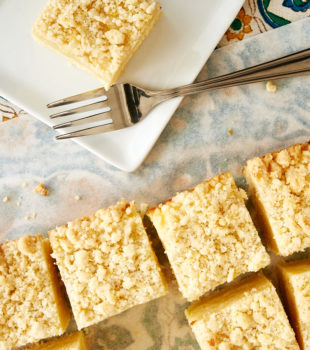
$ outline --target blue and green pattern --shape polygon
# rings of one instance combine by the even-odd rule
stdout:
[[[310,0],[246,0],[242,8],[236,18],[231,24],[222,40],[220,42],[219,47],[224,46],[232,42],[242,40],[251,36],[267,31],[271,29],[280,27],[304,18],[310,16]]]

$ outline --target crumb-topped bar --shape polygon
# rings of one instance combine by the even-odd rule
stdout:
[[[201,295],[223,283],[231,281],[237,276],[246,272],[259,270],[269,264],[270,260],[262,244],[244,203],[246,195],[242,189],[238,189],[231,173],[224,173],[200,184],[191,190],[179,193],[171,199],[150,210],[148,214],[153,223],[164,246],[179,286],[180,290],[184,297],[191,301],[198,299]]]
[[[277,267],[279,268],[281,286],[286,298],[286,306],[300,346],[302,350],[310,350],[310,330],[309,326],[310,320],[310,260],[300,260],[281,264]]]
[[[50,340],[31,345],[25,348],[25,350],[81,350],[86,350],[88,349],[87,345],[83,331],[78,331],[56,338],[50,339]]]
[[[132,56],[147,36],[160,16],[161,12],[161,5],[155,0],[68,0],[49,0],[45,8],[35,23],[32,31],[35,38],[42,43],[65,56],[80,67],[88,71],[101,80],[107,90],[117,79]]]
[[[0,247],[0,349],[8,349],[19,346],[45,338],[63,334],[67,327],[70,317],[70,312],[61,288],[61,283],[57,270],[51,257],[51,248],[48,240],[38,234],[34,236],[25,236],[16,240],[4,242]]]
[[[257,208],[264,227],[264,231],[269,248],[278,254],[285,256],[289,255],[297,251],[301,251],[310,246],[310,146],[308,142],[304,144],[298,144],[282,150],[249,160],[244,167],[244,173],[252,193],[253,201]]]
[[[143,225],[141,217],[134,202],[128,203],[124,200],[106,209],[102,209],[91,215],[76,220],[49,232],[53,252],[69,297],[75,319],[79,329],[91,325],[136,305],[141,304],[166,294],[167,288],[155,255]]]
[[[280,300],[275,289],[270,281],[263,274],[259,274],[245,279],[237,284],[216,292],[189,307],[185,312],[189,323],[195,335],[202,350],[229,350],[238,349],[249,350],[254,349],[277,350],[299,350],[295,335],[289,323]]]

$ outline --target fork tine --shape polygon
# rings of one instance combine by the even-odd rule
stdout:
[[[50,118],[52,119],[60,117],[66,116],[89,111],[103,108],[108,107],[108,99],[106,99],[106,100],[89,104],[78,107],[72,109],[57,113],[51,115]]]
[[[99,133],[103,133],[116,130],[119,129],[112,123],[108,123],[110,124],[101,125],[83,129],[65,134],[60,135],[56,136],[56,140],[58,140],[72,138],[83,136],[94,135]]]
[[[73,126],[84,124],[87,122],[91,122],[102,121],[108,119],[112,119],[111,113],[109,112],[102,112],[104,113],[99,113],[81,118],[63,123],[58,124],[52,127],[55,129],[63,128]]]
[[[103,88],[100,88],[92,90],[86,92],[75,95],[65,98],[47,104],[47,108],[51,108],[55,107],[62,106],[73,103],[83,101],[89,99],[98,97],[103,96],[106,94],[106,90]]]

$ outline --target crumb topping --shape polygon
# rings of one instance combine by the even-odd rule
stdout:
[[[272,235],[276,243],[277,247],[276,253],[286,256],[310,246],[310,146],[307,142],[306,144],[298,144],[282,150],[249,160],[246,164],[244,170],[245,175],[250,185],[251,189],[263,207],[272,231]]]
[[[282,276],[281,280],[287,296],[288,308],[292,315],[296,315],[295,323],[296,331],[300,341],[304,344],[305,350],[310,342],[310,332],[309,328],[310,316],[310,265],[309,261],[302,260],[291,263],[283,264],[280,269],[280,272]]]
[[[34,342],[44,338],[62,334],[65,330],[62,326],[60,322],[53,290],[52,282],[48,276],[48,267],[45,259],[44,246],[49,241],[38,234],[34,236],[25,236],[14,241],[8,241],[0,246],[0,316],[0,349],[9,349],[13,347],[24,345],[29,342]]]
[[[120,70],[148,34],[160,14],[160,5],[154,0],[85,0],[81,1],[73,0],[50,0],[34,26],[33,31],[37,38],[53,45],[64,54],[72,58],[83,66],[88,68],[104,82],[107,89],[116,80]]]
[[[304,340],[304,344],[310,344],[310,332],[309,328],[310,316],[310,268],[309,271],[305,272],[301,274],[296,274],[291,277],[291,283],[294,289],[295,297],[295,301],[297,306],[299,318],[299,328]]]
[[[201,183],[192,190],[179,193],[170,200],[149,211],[148,213],[162,241],[178,282],[180,290],[189,301],[194,300],[206,292],[225,282],[229,282],[242,273],[250,271],[256,271],[269,264],[270,260],[261,242],[244,203],[245,192],[237,188],[230,172],[215,177],[208,181]]]
[[[101,209],[93,215],[76,220],[49,232],[53,253],[65,284],[78,327],[81,328],[100,321],[133,306],[149,301],[166,293],[166,286],[161,274],[157,259],[153,251],[142,223],[141,216],[137,210],[134,202],[128,203],[124,200],[107,209]]]
[[[265,281],[261,282],[258,280],[257,285],[230,295],[218,293],[218,297],[209,304],[207,300],[205,304],[199,305],[200,311],[195,315],[195,307],[190,308],[187,312],[187,316],[191,324],[193,331],[196,336],[202,350],[219,349],[223,350],[244,349],[261,349],[272,350],[276,349],[299,350],[294,333],[290,326],[282,305],[275,289],[270,282]]]

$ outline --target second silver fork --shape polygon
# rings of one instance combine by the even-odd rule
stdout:
[[[203,81],[175,88],[162,90],[154,90],[143,88],[129,84],[117,84],[111,87],[109,91],[101,88],[62,99],[51,103],[47,105],[48,108],[57,107],[92,99],[102,97],[102,100],[50,115],[51,119],[83,113],[89,113],[80,118],[56,125],[52,128],[57,129],[81,125],[88,123],[93,123],[104,122],[104,124],[97,125],[70,132],[66,134],[56,136],[56,139],[64,139],[95,134],[117,130],[131,126],[144,119],[155,106],[169,99],[180,96],[185,96],[222,88],[243,85],[263,81],[304,75],[310,73],[310,48],[303,51],[232,73]]]

